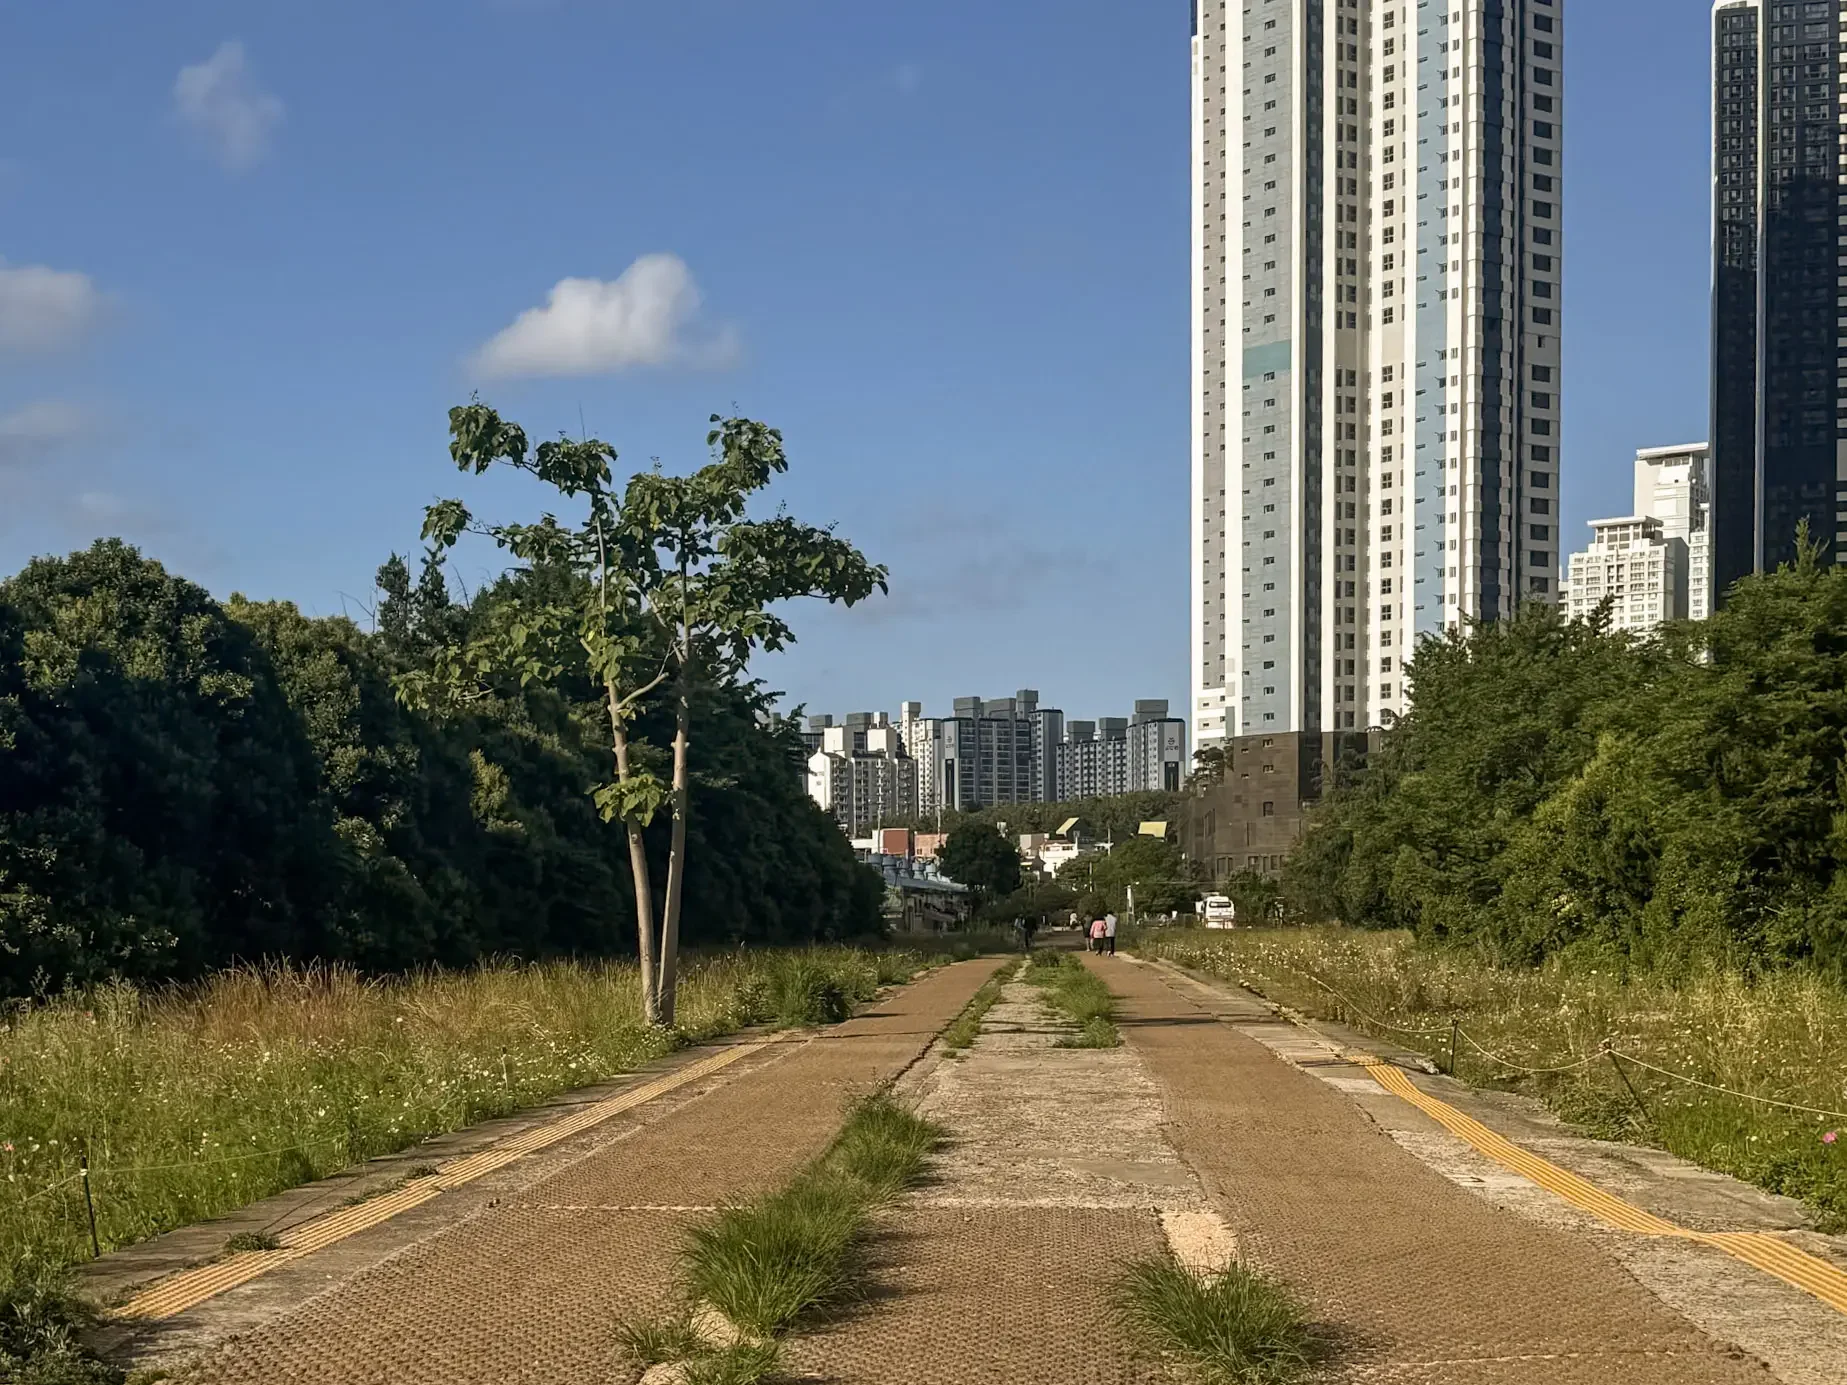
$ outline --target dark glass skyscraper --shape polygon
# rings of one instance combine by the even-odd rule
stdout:
[[[1750,571],[1770,569],[1793,558],[1798,524],[1805,519],[1836,562],[1844,558],[1836,516],[1847,429],[1839,404],[1847,398],[1847,335],[1839,325],[1841,228],[1842,25],[1847,22],[1847,0],[1719,0],[1713,10],[1714,152],[1714,237],[1712,370],[1713,564],[1719,592]]]

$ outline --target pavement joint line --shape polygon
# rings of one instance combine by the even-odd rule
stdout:
[[[113,1313],[115,1318],[150,1320],[167,1319],[283,1265],[380,1224],[446,1192],[470,1182],[727,1067],[784,1040],[781,1035],[736,1044],[613,1097],[585,1105],[571,1115],[540,1125],[487,1149],[446,1162],[432,1174],[413,1179],[396,1189],[301,1224],[282,1234],[278,1249],[243,1252],[170,1276],[130,1299]]]
[[[1479,1121],[1416,1086],[1400,1068],[1375,1061],[1365,1069],[1383,1088],[1421,1110],[1482,1154],[1615,1228],[1641,1235],[1677,1238],[1707,1245],[1789,1284],[1847,1315],[1847,1272],[1764,1231],[1702,1232],[1685,1228],[1648,1212],[1504,1138]]]

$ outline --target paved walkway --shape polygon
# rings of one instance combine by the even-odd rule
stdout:
[[[1162,1249],[1161,1212],[1198,1215],[1207,1207],[1204,1190],[1161,1133],[1161,1096],[1130,1051],[1056,1048],[1070,1029],[1048,1018],[1036,987],[1017,980],[1006,986],[967,1057],[946,1059],[919,1077],[906,1094],[950,1135],[927,1183],[882,1217],[872,1276],[877,1297],[867,1309],[794,1339],[788,1354],[796,1378],[870,1385],[1150,1385],[1170,1377],[1126,1350],[1109,1312],[1105,1285],[1124,1261]]]
[[[1295,1283],[1342,1342],[1340,1378],[1414,1385],[1770,1385],[1764,1367],[1712,1341],[1658,1301],[1590,1242],[1498,1210],[1432,1171],[1379,1130],[1352,1101],[1216,1019],[1155,969],[1128,961],[1087,958],[1122,998],[1122,1024],[1129,1044],[1162,1091],[1170,1133],[1250,1259]]]
[[[616,1341],[620,1323],[667,1309],[679,1283],[674,1257],[691,1222],[714,1204],[775,1188],[828,1145],[851,1097],[893,1077],[916,1059],[991,973],[993,962],[953,964],[888,997],[871,1012],[785,1049],[780,1057],[601,1147],[556,1174],[350,1278],[198,1362],[182,1377],[191,1385],[533,1385],[607,1385],[635,1378],[622,1367]]]

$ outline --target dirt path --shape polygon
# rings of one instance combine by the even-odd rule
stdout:
[[[1396,1145],[1347,1098],[1216,1019],[1149,966],[1088,958],[1122,998],[1123,1032],[1162,1092],[1170,1134],[1251,1258],[1295,1283],[1344,1342],[1339,1378],[1410,1385],[1608,1385],[1769,1385],[1763,1366],[1715,1343],[1653,1297],[1591,1242],[1511,1215],[1460,1189]]]
[[[775,1187],[823,1149],[838,1128],[846,1101],[899,1073],[917,1058],[992,971],[992,961],[952,965],[884,999],[873,1011],[804,1041],[787,1043],[779,1057],[590,1152],[563,1170],[349,1278],[334,1278],[324,1292],[196,1363],[182,1378],[197,1385],[513,1385],[614,1385],[639,1376],[622,1368],[615,1338],[620,1322],[667,1308],[677,1282],[675,1255],[687,1227],[707,1207]]]
[[[1013,1385],[1120,1385],[1169,1379],[1125,1351],[1109,1315],[1103,1287],[1120,1263],[1163,1246],[1160,1217],[1200,1218],[1208,1204],[1199,1182],[1162,1135],[1161,1095],[1131,1051],[1056,1048],[1066,1029],[1047,1018],[1035,987],[1016,980],[1007,986],[966,1058],[944,1060],[910,1086],[921,1112],[948,1129],[951,1144],[933,1164],[931,1180],[886,1216],[874,1253],[872,1303],[830,1327],[796,1338],[789,1357],[800,1378],[870,1385],[967,1385],[972,1381]]]

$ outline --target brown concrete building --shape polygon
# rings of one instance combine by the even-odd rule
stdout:
[[[1197,789],[1187,802],[1181,843],[1189,859],[1206,866],[1217,880],[1246,868],[1274,876],[1301,834],[1305,812],[1319,800],[1337,773],[1360,769],[1376,742],[1377,732],[1281,733],[1235,737],[1225,741],[1227,760],[1223,781]]]

